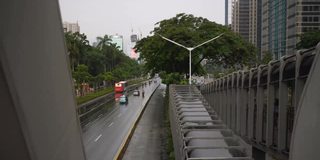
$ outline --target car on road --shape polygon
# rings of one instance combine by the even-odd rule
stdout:
[[[134,90],[133,93],[134,96],[140,96],[140,91],[138,90]]]
[[[128,100],[126,96],[125,95],[121,95],[123,96],[120,96],[119,101],[120,104],[127,104],[128,102]]]

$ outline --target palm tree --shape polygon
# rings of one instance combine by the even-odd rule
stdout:
[[[66,34],[65,32],[66,44],[68,52],[69,60],[70,58],[70,63],[72,71],[74,71],[76,60],[79,54],[79,49],[77,45],[77,43],[75,39],[75,35],[70,32],[67,32]]]
[[[65,33],[66,45],[68,50],[68,54],[70,59],[70,63],[72,71],[74,71],[74,68],[79,64],[81,60],[83,61],[85,60],[83,60],[85,56],[84,56],[87,51],[89,47],[89,41],[85,38],[87,38],[85,34],[81,34],[78,32],[74,33],[69,32]]]
[[[104,35],[103,37],[97,37],[98,45],[97,43],[97,48],[100,50],[102,50],[105,46],[110,45],[111,40],[108,35]]]

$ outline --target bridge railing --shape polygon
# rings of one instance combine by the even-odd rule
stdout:
[[[221,120],[217,114],[204,98],[195,86],[183,85],[170,85],[169,91],[170,95],[169,106],[170,121],[176,159],[181,160],[211,159],[246,160],[251,160],[251,150],[249,145],[245,144],[242,139],[234,134]]]
[[[201,91],[209,103],[225,123],[229,127],[237,134],[254,146],[281,159],[287,159],[289,153],[294,120],[297,110],[300,97],[305,84],[316,53],[316,49],[311,49],[302,51],[290,56],[286,56],[276,61],[272,61],[267,65],[263,65],[247,70],[241,70],[230,74],[215,80],[211,83],[201,86]]]

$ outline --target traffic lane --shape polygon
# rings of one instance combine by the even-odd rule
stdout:
[[[83,133],[83,141],[85,146],[90,145],[88,144],[93,142],[91,141],[96,138],[96,134],[101,132],[104,128],[107,123],[110,123],[118,116],[116,115],[120,113],[119,107],[117,105],[112,111],[101,118],[100,118],[94,122],[93,123],[90,129]]]
[[[102,113],[99,118],[96,119],[91,122],[87,123],[89,124],[83,128],[83,138],[86,145],[86,141],[90,140],[95,134],[96,133],[100,131],[107,119],[109,119],[109,120],[115,117],[115,115],[121,116],[122,113],[119,113],[120,105],[118,102],[112,101],[103,105],[107,106],[111,104],[112,106],[109,113]],[[148,91],[149,93],[150,87],[146,86],[147,87],[139,88],[140,92],[144,89],[146,93],[146,95]],[[137,103],[135,102],[131,102],[131,97],[132,93],[130,93],[128,97],[129,97],[128,99],[129,103]],[[88,126],[89,125],[91,126]]]
[[[151,95],[152,91],[156,86],[157,84],[147,85],[147,86],[143,88],[145,92],[145,98],[130,95],[128,99],[129,99],[128,105],[119,105],[118,103],[115,105],[118,109],[111,113],[111,115],[102,118],[94,122],[93,128],[90,127],[88,130],[95,130],[91,134],[84,137],[86,154],[89,160],[102,159],[112,159],[116,153],[129,129],[142,106],[142,102],[145,101]]]
[[[138,106],[141,106],[141,102],[140,97],[128,97],[129,101],[128,105],[117,105],[117,110],[110,115],[110,117],[104,117],[105,120],[100,120],[96,122],[96,128],[92,128],[96,131],[90,136],[90,138],[86,140],[85,148],[87,157],[90,160],[100,159],[103,158],[108,159],[112,159],[117,150],[120,145],[125,134],[130,127],[129,123],[135,112],[133,111],[138,110]]]
[[[108,129],[104,130],[101,134],[97,135],[97,139],[94,139],[97,143],[91,147],[88,147],[88,153],[90,154],[87,154],[88,159],[112,159],[116,153],[129,129],[132,123],[128,123],[128,122],[132,122],[137,115],[139,108],[136,108],[142,105],[139,105],[129,106],[130,103],[132,103],[132,100],[128,100],[131,101],[128,105],[128,107],[124,106],[120,106],[120,110],[124,111],[128,109],[129,110],[125,113],[129,113],[125,117],[119,120],[114,121],[112,125],[116,127],[111,128],[113,129]],[[151,90],[146,89],[146,98],[150,93],[149,93]],[[118,127],[118,126],[122,126],[123,127]],[[107,135],[108,136],[103,136],[103,135]],[[133,103],[136,104],[138,103]]]
[[[132,114],[129,114],[120,120],[117,120],[106,125],[108,129],[103,130],[92,142],[94,143],[91,145],[87,146],[86,152],[88,160],[110,159],[114,159],[113,158],[121,144],[123,139],[128,131],[130,127],[130,123],[127,123],[131,120],[130,117],[133,117],[134,112],[129,112]]]
[[[115,117],[115,115],[121,116],[123,114],[121,113],[118,114],[120,108],[120,104],[117,102],[115,103],[114,101],[110,103],[113,105],[110,112],[108,113],[102,113],[100,117],[96,119],[92,122],[91,123],[89,127],[86,127],[87,129],[83,131],[83,139],[85,140],[92,139],[92,135],[93,137],[95,133],[99,132],[103,126],[107,119],[109,119],[109,121]],[[134,96],[129,96],[128,100],[130,105],[130,103],[134,103],[135,107],[136,106],[136,102],[131,102],[132,97],[134,98]],[[147,95],[150,89],[151,88],[147,87],[143,88],[145,89]],[[120,112],[124,112],[126,110],[124,109]],[[109,105],[111,104],[107,104],[105,105]]]
[[[114,119],[115,115],[119,112],[119,108],[117,104],[115,102],[111,102],[112,106],[110,112],[103,114],[99,117],[93,121],[88,123],[91,126],[87,126],[86,129],[83,129],[83,133],[82,134],[84,145],[88,145],[86,144],[93,138],[94,134],[100,131],[103,126],[104,122],[105,122],[111,119]]]
[[[139,122],[131,139],[128,147],[123,158],[125,160],[135,160],[150,159],[155,160],[160,159],[165,156],[166,152],[162,148],[162,143],[161,138],[163,129],[162,126],[164,111],[163,101],[164,101],[163,93],[166,87],[165,85],[159,85],[161,86],[157,89],[147,105],[145,111],[142,116],[140,122]]]

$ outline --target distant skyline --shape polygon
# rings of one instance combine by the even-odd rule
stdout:
[[[59,0],[62,19],[63,21],[72,22],[78,22],[80,26],[80,32],[86,34],[91,44],[96,41],[96,37],[106,35],[104,34],[113,35],[118,34],[123,36],[124,40],[124,52],[130,51],[128,47],[130,43],[129,39],[132,31],[140,36],[141,33],[144,38],[154,29],[154,24],[164,19],[167,19],[175,16],[179,13],[193,14],[194,16],[203,17],[220,24],[224,24],[224,0],[157,0],[159,1],[151,0],[89,0]]]

